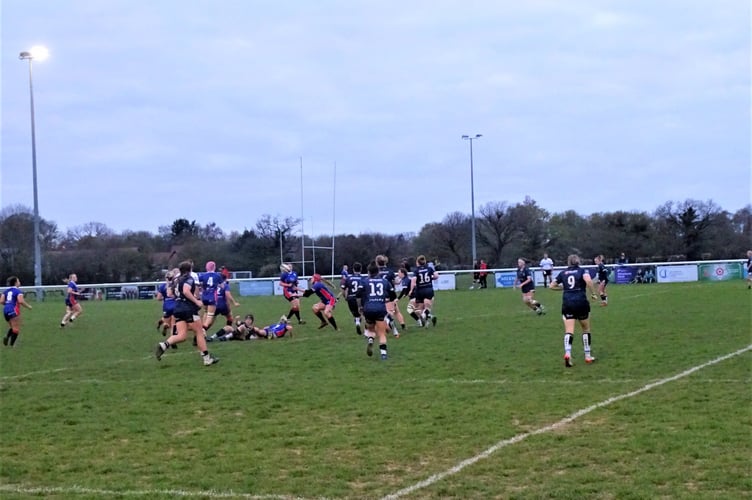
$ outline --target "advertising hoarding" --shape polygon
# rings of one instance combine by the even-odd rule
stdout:
[[[689,282],[694,281],[698,281],[698,266],[693,264],[689,265],[657,266],[656,276],[658,283]]]
[[[735,262],[731,263],[699,264],[699,279],[702,281],[721,281],[739,279],[743,279],[742,267],[741,263]]]

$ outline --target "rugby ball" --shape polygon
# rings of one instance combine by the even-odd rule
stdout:
[[[293,269],[292,268],[289,264],[285,263],[282,263],[279,267],[280,271],[283,272],[289,272]]]

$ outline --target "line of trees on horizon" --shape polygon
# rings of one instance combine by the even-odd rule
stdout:
[[[587,260],[601,253],[612,263],[622,251],[634,262],[645,262],[742,258],[752,245],[752,204],[730,213],[710,200],[667,201],[652,212],[626,211],[604,212],[583,216],[571,210],[559,213],[550,213],[529,197],[520,203],[490,202],[480,207],[476,214],[477,258],[486,260],[490,268],[515,267],[517,257],[527,258],[535,265],[545,251],[558,263],[564,263],[568,254],[577,253]],[[186,259],[193,259],[199,269],[208,259],[235,271],[251,271],[255,277],[277,276],[280,259],[300,264],[305,259],[306,272],[328,274],[332,269],[331,251],[311,248],[332,246],[332,235],[299,235],[300,220],[292,217],[264,214],[251,229],[226,233],[215,221],[204,225],[182,218],[160,227],[157,235],[143,230],[117,233],[100,222],[90,222],[61,232],[54,221],[40,220],[43,285],[59,284],[73,271],[82,283],[126,282],[162,279],[164,270]],[[403,259],[413,262],[416,255],[424,254],[442,269],[472,269],[471,215],[453,211],[440,221],[425,223],[418,233],[384,234],[379,232],[335,235],[335,267],[356,262],[368,263],[377,254],[385,254],[396,268]],[[27,206],[8,206],[0,211],[0,275],[3,281],[10,275],[17,275],[25,285],[33,284],[33,213]]]

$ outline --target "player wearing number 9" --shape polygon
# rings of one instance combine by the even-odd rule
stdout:
[[[591,363],[596,359],[591,355],[590,304],[588,300],[588,294],[595,294],[594,286],[589,273],[584,269],[580,267],[580,256],[571,254],[567,259],[568,267],[557,275],[550,288],[554,290],[563,290],[562,307],[562,313],[565,330],[564,341],[565,354],[564,358],[566,367],[571,367],[571,349],[575,326],[578,321],[581,327],[585,359],[585,363]]]

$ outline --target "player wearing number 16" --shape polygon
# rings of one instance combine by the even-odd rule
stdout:
[[[427,326],[429,321],[435,326],[437,320],[436,316],[432,313],[432,307],[434,295],[433,281],[438,280],[438,275],[432,267],[428,266],[424,255],[419,255],[416,259],[416,267],[412,280],[411,287],[414,292],[419,325],[423,326]]]
[[[594,286],[588,271],[580,267],[580,257],[576,255],[570,255],[567,261],[568,267],[557,275],[550,286],[551,290],[563,290],[562,307],[563,320],[565,329],[564,342],[565,353],[564,358],[566,367],[572,367],[571,350],[576,320],[581,325],[585,360],[586,364],[592,363],[595,359],[591,354],[590,309],[588,294],[595,294]]]

